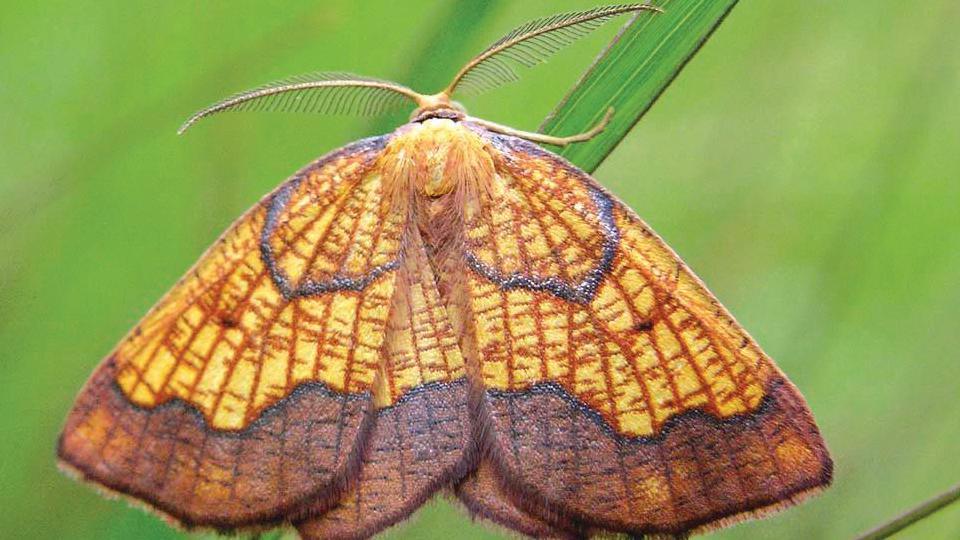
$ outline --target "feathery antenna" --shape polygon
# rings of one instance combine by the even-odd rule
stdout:
[[[405,104],[421,105],[426,97],[397,83],[340,72],[321,72],[288,78],[233,95],[192,115],[177,131],[181,134],[202,118],[226,111],[241,111],[248,110],[313,112],[331,114],[349,114],[372,115],[388,111]]]
[[[560,14],[531,21],[511,31],[466,64],[456,75],[442,94],[451,95],[460,88],[477,93],[491,89],[519,78],[513,66],[517,64],[526,67],[531,67],[545,61],[556,52],[599,27],[613,17],[631,12],[644,11],[663,12],[659,7],[643,3],[604,6],[585,11]]]
[[[411,104],[417,107],[414,116],[425,111],[452,109],[463,112],[462,108],[449,98],[458,89],[487,90],[518,79],[514,65],[530,67],[541,63],[567,45],[586,35],[614,17],[629,13],[642,11],[663,12],[659,7],[644,3],[632,3],[599,7],[584,11],[559,14],[530,21],[508,33],[466,64],[455,76],[446,89],[436,94],[425,95],[393,82],[341,72],[320,72],[283,79],[229,97],[195,113],[177,131],[181,134],[201,119],[225,111],[284,111],[373,115]],[[579,141],[600,131],[610,118],[606,118],[597,128],[583,134],[549,141],[538,135],[516,132],[519,136],[553,144],[563,144]],[[487,122],[490,129],[506,133],[505,127]]]

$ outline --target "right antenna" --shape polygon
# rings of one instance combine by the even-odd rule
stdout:
[[[551,55],[597,28],[615,16],[638,11],[663,12],[660,8],[644,3],[636,3],[598,7],[584,11],[560,14],[531,21],[511,31],[464,65],[442,94],[451,95],[460,88],[475,93],[485,91],[520,79],[514,68],[515,63],[529,68],[546,61]]]

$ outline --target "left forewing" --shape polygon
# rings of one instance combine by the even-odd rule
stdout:
[[[306,501],[337,499],[356,467],[370,424],[373,390],[390,302],[394,295],[404,214],[391,211],[375,162],[384,139],[372,139],[347,147],[308,167],[239,219],[101,364],[79,396],[61,437],[58,453],[65,467],[110,490],[131,496],[184,525],[229,529],[278,521]]]

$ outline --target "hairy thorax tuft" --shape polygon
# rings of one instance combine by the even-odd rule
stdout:
[[[436,198],[466,189],[473,191],[480,184],[489,182],[494,174],[493,162],[484,142],[479,135],[461,123],[447,118],[431,118],[424,121],[407,124],[396,131],[381,158],[382,171],[392,188],[401,193],[410,191],[429,198]]]

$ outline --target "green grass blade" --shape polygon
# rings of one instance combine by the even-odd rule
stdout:
[[[738,0],[659,0],[652,3],[663,9],[664,13],[641,13],[623,29],[542,124],[540,132],[560,136],[585,131],[600,121],[607,109],[613,106],[615,114],[605,131],[590,141],[567,146],[556,151],[589,173],[595,170],[657,99],[709,37],[734,6]]]

